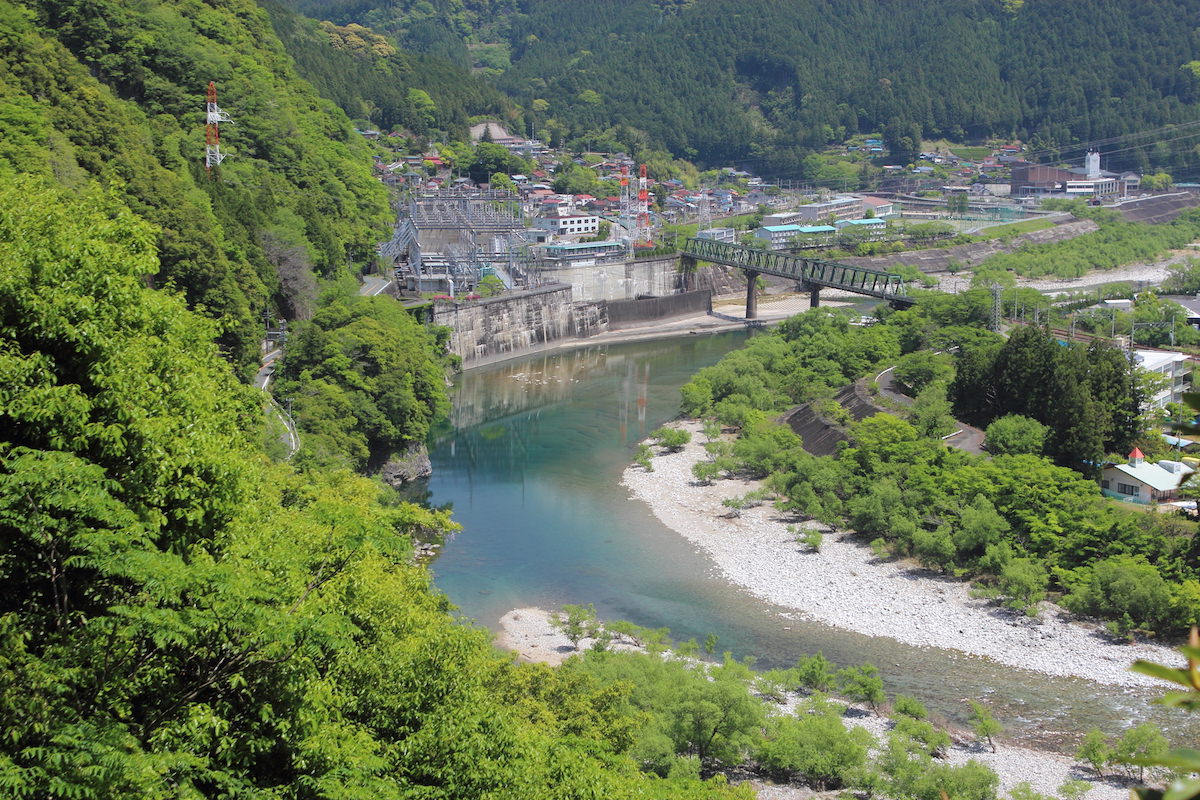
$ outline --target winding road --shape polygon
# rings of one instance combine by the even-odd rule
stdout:
[[[983,445],[984,439],[984,431],[955,419],[956,431],[942,439],[949,445],[961,450],[977,454],[981,454],[985,452]],[[897,404],[908,407],[913,402],[912,398],[900,392],[896,385],[893,373],[894,366],[881,371],[875,379],[880,395]]]

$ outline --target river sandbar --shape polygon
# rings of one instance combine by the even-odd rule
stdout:
[[[1137,658],[1172,664],[1180,660],[1178,654],[1168,647],[1143,643],[1128,645],[1112,642],[1097,625],[1078,622],[1060,607],[1045,603],[1038,621],[1010,612],[987,600],[971,598],[967,582],[945,577],[903,561],[877,559],[862,537],[849,532],[826,533],[819,553],[808,550],[787,527],[793,523],[769,504],[744,510],[739,517],[731,518],[721,501],[756,489],[758,483],[731,478],[705,487],[694,482],[691,466],[706,457],[699,422],[673,422],[692,433],[693,441],[679,452],[654,456],[652,473],[634,465],[626,469],[622,481],[635,498],[646,503],[658,519],[709,555],[721,576],[759,598],[826,625],[870,636],[882,636],[914,646],[948,649],[1043,674],[1084,679],[1107,685],[1138,687],[1163,686],[1159,682],[1128,669]]]

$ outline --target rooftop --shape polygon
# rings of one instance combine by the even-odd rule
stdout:
[[[1187,356],[1181,353],[1165,351],[1145,350],[1134,350],[1138,365],[1145,369],[1153,371],[1174,363],[1182,362],[1187,360]]]
[[[546,249],[563,250],[575,250],[595,248],[608,249],[623,248],[627,245],[618,241],[602,241],[600,242],[587,242],[565,243],[546,245]]]
[[[1193,468],[1181,462],[1163,460],[1156,463],[1147,463],[1143,462],[1136,465],[1126,464],[1114,464],[1113,468],[1132,477],[1158,491],[1168,491],[1178,488],[1183,479],[1194,472]]]

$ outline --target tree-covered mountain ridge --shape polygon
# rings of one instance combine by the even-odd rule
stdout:
[[[504,110],[499,94],[435,59],[383,48],[369,58],[337,48],[329,32],[278,7],[269,13],[249,0],[216,3],[150,2],[136,5],[106,0],[0,1],[0,179],[31,172],[78,190],[94,182],[118,187],[137,214],[158,227],[158,266],[153,283],[183,293],[190,305],[221,321],[218,337],[227,356],[244,370],[255,364],[264,317],[309,317],[318,303],[319,284],[349,280],[374,258],[376,243],[387,237],[391,217],[385,188],[372,178],[370,150],[340,110],[300,76],[297,58],[319,82],[320,91],[352,112],[366,109],[420,135],[433,128],[463,133],[470,113]],[[211,176],[205,171],[205,90],[211,80],[218,88],[218,102],[232,120],[220,127],[221,149],[228,156]],[[361,92],[376,82],[386,87],[364,97]],[[288,35],[287,49],[272,25]]]
[[[294,0],[304,13],[337,22],[364,21],[410,45],[469,61],[490,41],[503,49],[507,62],[488,56],[497,85],[522,105],[524,127],[564,141],[616,127],[633,151],[640,135],[677,155],[713,165],[731,161],[755,166],[761,174],[796,174],[804,152],[893,124],[918,126],[923,137],[960,141],[995,136],[1021,139],[1041,151],[1197,120],[1200,83],[1190,66],[1200,55],[1194,4],[1180,0],[1153,0],[1143,3],[1072,0],[943,0],[879,0],[767,2],[608,0],[587,4],[586,15],[577,4],[532,0],[519,4],[480,0],[375,4],[358,0]],[[1164,135],[1120,155],[1120,161],[1144,170],[1151,165],[1198,166],[1194,139],[1179,143]]]
[[[319,458],[288,464],[263,455],[263,394],[240,380],[257,361],[263,310],[325,325],[307,337],[318,374],[296,381],[337,407],[329,450],[345,452],[346,419],[400,440],[419,437],[445,400],[441,361],[432,337],[397,308],[379,312],[383,298],[354,298],[352,274],[368,257],[390,217],[384,188],[370,176],[370,153],[343,113],[301,80],[263,10],[246,0],[115,2],[101,0],[0,2],[0,731],[0,796],[7,798],[334,798],[723,797],[735,793],[692,775],[669,781],[644,775],[630,751],[628,692],[587,677],[516,665],[492,648],[488,632],[461,623],[412,557],[412,537],[451,529],[447,514],[404,502],[378,484]],[[227,158],[211,179],[204,170],[204,89],[213,80],[233,123],[220,125]],[[385,369],[351,390],[335,385],[354,367]]]

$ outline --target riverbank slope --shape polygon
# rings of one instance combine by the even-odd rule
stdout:
[[[758,483],[737,479],[720,481],[708,487],[696,484],[691,473],[692,465],[705,458],[698,422],[673,423],[691,432],[694,440],[679,452],[654,456],[652,473],[633,465],[624,472],[622,483],[664,523],[709,555],[718,574],[759,598],[826,625],[867,635],[890,638],[914,646],[947,649],[1047,675],[1076,677],[1113,686],[1157,686],[1157,681],[1128,670],[1135,658],[1173,664],[1179,657],[1168,647],[1146,644],[1128,645],[1113,643],[1098,626],[1072,621],[1066,611],[1045,602],[1038,621],[1009,611],[987,600],[971,598],[968,582],[949,578],[903,561],[877,559],[863,538],[845,530],[826,534],[819,552],[813,552],[788,531],[790,521],[768,504],[744,510],[738,518],[729,517],[722,500],[756,489]]]
[[[1035,791],[1053,797],[1061,785],[1070,780],[1084,780],[1089,784],[1088,800],[1120,800],[1128,796],[1128,787],[1122,780],[1114,778],[1098,779],[1070,756],[1029,748],[1006,742],[1000,742],[995,753],[975,742],[969,733],[957,730],[952,736],[954,743],[945,755],[947,764],[961,765],[972,759],[984,764],[996,772],[1000,779],[999,795],[1004,796],[1020,783],[1028,783]],[[578,652],[566,637],[552,625],[550,612],[540,608],[521,608],[510,611],[500,619],[500,630],[496,639],[497,646],[514,652],[520,661],[557,665]],[[750,781],[760,800],[805,800],[813,796],[813,790],[797,786],[771,784],[758,780]],[[878,740],[885,738],[893,723],[889,719],[872,715],[860,709],[845,716],[842,720],[847,727],[863,726]],[[773,707],[775,713],[791,713],[799,697],[790,695],[785,702]],[[589,642],[585,640],[580,646],[587,648]]]

